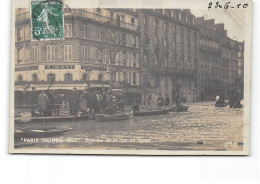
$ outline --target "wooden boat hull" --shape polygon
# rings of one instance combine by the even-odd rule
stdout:
[[[14,135],[15,139],[28,138],[37,138],[50,137],[54,137],[59,136],[63,134],[72,130],[72,128],[69,128],[65,129],[33,129],[21,129],[15,130]]]
[[[187,112],[189,108],[189,106],[182,106],[178,108],[175,107],[171,107],[170,110],[172,112]]]
[[[136,117],[137,115],[137,117],[140,116],[144,116],[159,115],[163,115],[168,114],[170,109],[164,109],[160,110],[151,111],[141,112],[136,112],[132,115]]]
[[[61,121],[59,122],[68,121],[73,121],[82,120],[86,120],[90,119],[90,116],[88,115],[72,116],[74,115],[63,115],[59,116],[50,116],[38,117],[34,117],[22,118],[24,117],[15,118],[15,123],[26,123],[43,122],[56,122]]]
[[[215,107],[225,107],[229,104],[224,103],[224,104],[215,103]]]
[[[116,114],[95,114],[95,117],[97,121],[112,121],[127,120],[132,118],[133,116],[133,111],[129,111],[131,112]]]

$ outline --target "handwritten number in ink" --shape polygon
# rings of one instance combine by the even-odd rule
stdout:
[[[243,8],[247,8],[248,6],[247,2],[246,4],[243,5]]]
[[[230,2],[227,2],[224,7],[224,9],[228,9],[229,7]]]
[[[241,3],[235,4],[231,4],[231,2],[227,2],[226,4],[221,4],[221,2],[217,1],[216,2],[212,3],[214,2],[209,2],[208,7],[208,9],[211,9],[216,8],[214,9],[222,8],[226,9],[237,8],[237,9],[242,8],[240,7],[247,8],[249,6],[248,3],[242,4]]]
[[[217,7],[222,8],[222,7],[219,3],[217,0],[215,8],[219,8]]]
[[[208,9],[211,9],[212,7],[212,2],[210,2],[208,6]]]

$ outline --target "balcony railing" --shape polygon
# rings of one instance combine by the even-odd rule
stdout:
[[[106,24],[108,24],[121,27],[122,28],[129,29],[135,31],[140,31],[139,26],[118,20],[113,19],[108,17],[102,16],[101,15],[92,13],[85,10],[77,9],[72,9],[72,15],[75,17],[79,17],[89,19],[98,22]],[[65,16],[67,15],[71,15],[69,14],[65,14]]]
[[[17,14],[16,17],[16,21],[15,19],[16,22],[25,20],[30,19],[30,12],[23,12],[25,13]]]
[[[77,9],[72,9],[70,14],[65,12],[64,16],[70,16],[71,14],[71,12],[74,17],[79,17],[89,19],[97,22],[109,24],[116,26],[118,26],[122,28],[129,29],[135,31],[140,31],[139,26],[125,22],[118,20],[112,19],[108,17],[103,16],[89,12],[85,10]],[[16,17],[16,21],[20,21],[30,19],[30,12],[23,12],[25,13],[17,14]]]
[[[200,45],[200,47],[203,51],[204,50],[211,52],[217,52],[215,53],[221,52],[221,49],[212,47],[205,45],[201,44],[203,45]]]

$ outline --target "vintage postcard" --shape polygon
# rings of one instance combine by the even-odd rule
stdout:
[[[249,0],[223,1],[207,0],[104,0],[12,0],[10,95],[10,112],[9,153],[65,154],[116,154],[139,155],[250,155],[250,101],[252,26],[253,1]]]

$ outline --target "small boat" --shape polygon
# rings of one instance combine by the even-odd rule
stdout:
[[[97,121],[112,121],[127,120],[132,118],[133,116],[133,111],[129,111],[129,112],[112,114],[95,114],[95,117]]]
[[[190,106],[180,106],[177,108],[172,106],[170,109],[171,112],[187,112],[189,107]]]
[[[168,114],[170,110],[170,108],[165,108],[167,109],[161,109],[150,111],[135,112],[133,115],[134,116],[144,116],[157,115],[161,115]]]
[[[219,103],[216,102],[215,105],[215,107],[224,107],[228,105],[227,103],[221,103],[223,104]]]
[[[17,141],[17,139],[26,138],[37,138],[50,137],[54,137],[59,136],[63,134],[72,130],[73,130],[72,128],[60,129],[50,128],[46,128],[44,129],[18,129],[14,131],[14,136]]]
[[[87,120],[90,119],[90,116],[86,114],[82,114],[80,115],[57,115],[51,116],[35,117],[15,117],[15,123],[25,123],[42,122],[50,122],[67,121],[83,120]]]

